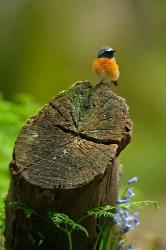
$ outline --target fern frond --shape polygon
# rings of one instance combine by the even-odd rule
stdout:
[[[146,200],[144,201],[138,201],[130,202],[131,207],[135,207],[142,208],[144,206],[152,205],[156,207],[155,208],[159,209],[159,205],[157,201]]]
[[[90,210],[86,213],[88,213],[88,215],[98,217],[103,217],[101,216],[106,217],[114,217],[114,213],[113,213],[116,207],[115,206],[107,205],[106,206],[98,207],[99,208],[94,208]]]
[[[88,231],[81,225],[75,222],[74,220],[70,219],[68,215],[61,213],[59,213],[52,211],[50,212],[49,213],[49,217],[53,224],[58,227],[67,225],[68,226],[72,229],[70,230],[80,231],[84,232],[87,237],[89,236],[88,233]]]

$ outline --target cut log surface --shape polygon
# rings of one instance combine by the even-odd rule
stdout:
[[[128,107],[123,99],[112,92],[111,85],[102,83],[94,87],[89,82],[85,81],[76,83],[67,90],[55,97],[47,104],[34,116],[29,119],[18,135],[13,153],[13,158],[10,164],[11,182],[6,202],[6,226],[5,233],[7,250],[27,250],[31,249],[64,250],[68,250],[66,236],[46,220],[39,219],[48,216],[48,211],[52,210],[66,214],[76,221],[86,214],[87,210],[92,208],[115,203],[117,199],[118,192],[119,170],[118,155],[130,141],[132,129],[132,123],[128,115]],[[82,222],[87,229],[90,235],[89,239],[78,232],[73,234],[73,245],[75,250],[91,250],[98,233],[96,227],[99,221],[92,217]],[[28,219],[22,211],[18,209],[13,209],[10,205],[13,200],[27,204],[39,214],[41,218],[33,216]],[[40,248],[36,248],[36,244],[41,240],[39,235],[42,235],[42,244]],[[31,242],[29,239],[30,234]]]
[[[36,115],[29,119],[27,123],[23,128],[18,136],[14,152],[14,161],[10,168],[13,175],[21,175],[30,183],[37,186],[48,189],[61,188],[69,189],[78,187],[90,182],[97,176],[104,173],[108,166],[108,162],[116,157],[119,153],[130,141],[131,123],[128,117],[127,108],[124,99],[113,93],[110,85],[102,84],[94,88],[88,82],[83,84],[79,82],[67,91],[63,92],[53,99]]]

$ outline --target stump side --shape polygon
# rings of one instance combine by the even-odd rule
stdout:
[[[49,250],[64,250],[68,249],[68,244],[66,236],[63,232],[59,230],[48,221],[37,216],[33,216],[28,219],[21,209],[14,209],[10,207],[10,201],[19,201],[29,206],[41,216],[48,219],[48,211],[54,211],[64,213],[74,220],[76,221],[85,215],[87,211],[92,208],[108,204],[114,204],[117,199],[117,195],[119,175],[119,167],[116,161],[115,163],[111,163],[105,174],[98,177],[91,183],[79,188],[69,190],[55,189],[56,190],[48,189],[42,189],[28,183],[21,177],[12,179],[6,203],[6,231],[5,229],[6,247],[7,250],[22,250],[37,249],[32,244],[29,238],[29,234],[38,243],[40,239],[39,234],[44,236],[43,245],[38,249]],[[87,238],[82,232],[74,232],[72,237],[74,249],[85,250],[92,250],[93,246],[98,234],[97,225],[99,222],[95,217],[90,217],[80,223],[88,230],[90,237]]]

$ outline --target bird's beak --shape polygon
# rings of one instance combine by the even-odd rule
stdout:
[[[114,50],[113,48],[113,52],[116,52],[115,48]]]

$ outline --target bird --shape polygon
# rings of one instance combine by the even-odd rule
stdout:
[[[117,51],[109,46],[104,46],[100,49],[99,49],[97,57],[93,62],[93,64],[92,69],[93,67],[93,72],[101,79],[101,83],[104,82],[111,82],[115,85],[117,86],[120,73],[119,71],[119,67],[114,56],[114,53]]]

